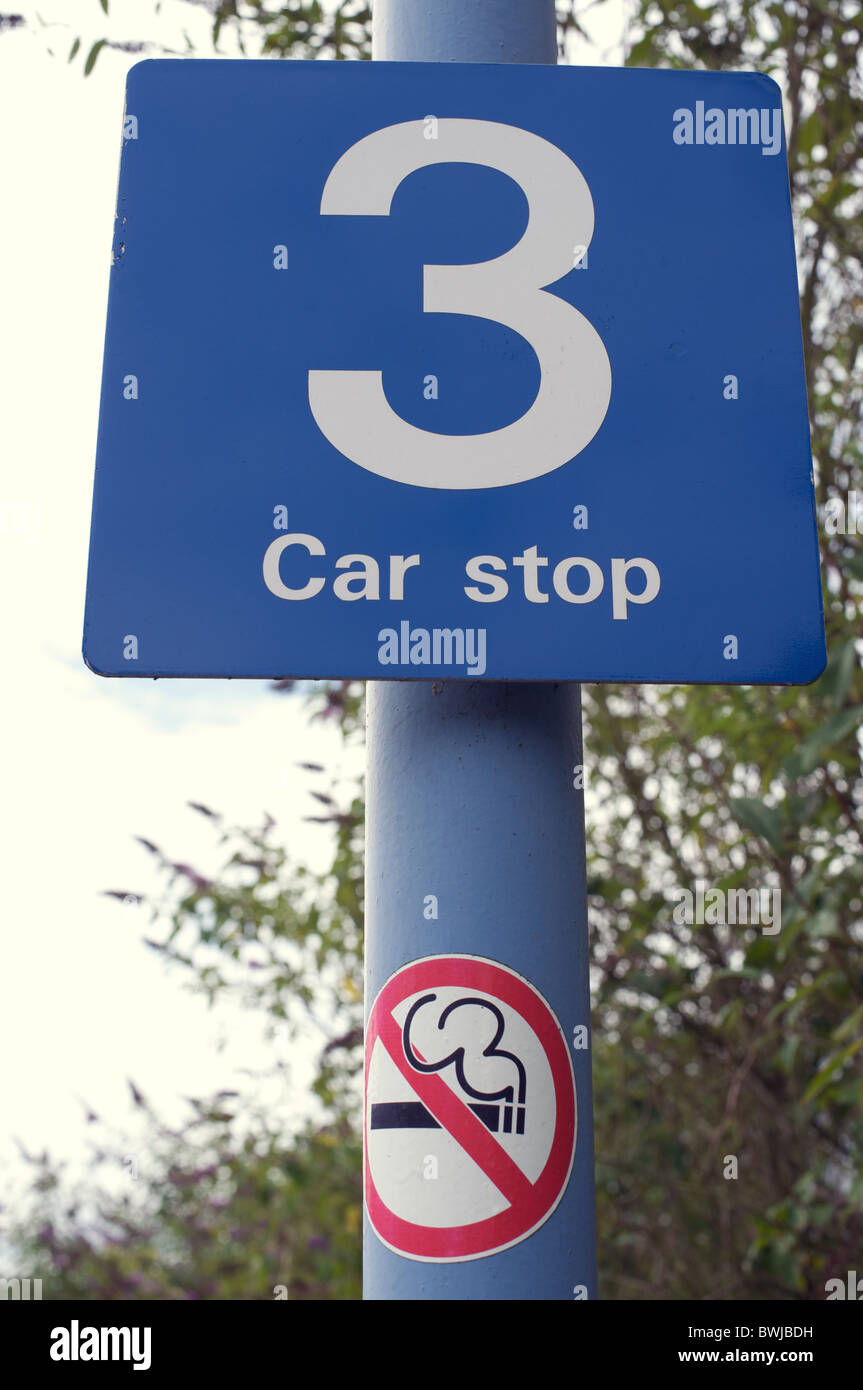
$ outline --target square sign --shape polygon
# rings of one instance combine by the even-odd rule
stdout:
[[[763,75],[494,65],[168,60],[142,62],[129,73],[104,365],[84,643],[85,661],[102,675],[806,683],[824,669],[825,647],[794,247],[779,88]]]

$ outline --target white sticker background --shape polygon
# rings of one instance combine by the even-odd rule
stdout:
[[[486,1174],[444,1128],[371,1129],[371,1108],[378,1103],[415,1102],[419,1099],[378,1040],[373,1048],[368,1077],[366,1142],[368,1160],[375,1187],[389,1211],[407,1221],[434,1227],[450,1227],[473,1223],[507,1210],[509,1203]],[[510,1059],[481,1055],[493,1040],[497,1025],[494,1014],[479,1006],[464,1005],[450,1015],[442,1031],[436,1024],[445,1007],[467,997],[488,1000],[504,1017],[504,1032],[496,1046],[518,1056],[526,1072],[525,1134],[516,1134],[516,1109],[513,1105],[513,1133],[503,1133],[502,1122],[492,1136],[532,1183],[540,1176],[548,1159],[554,1135],[556,1108],[552,1072],[544,1051],[533,1030],[515,1009],[481,990],[455,986],[416,991],[398,1005],[392,1013],[402,1030],[413,1003],[432,992],[436,998],[416,1013],[410,1035],[415,1052],[430,1063],[450,1054],[455,1047],[465,1047],[465,1075],[472,1088],[490,1093],[512,1084],[517,1095],[517,1070]],[[460,1087],[453,1063],[436,1073],[465,1105],[476,1101]],[[426,1176],[431,1168],[437,1176]]]

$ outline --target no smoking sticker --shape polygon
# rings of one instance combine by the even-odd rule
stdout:
[[[412,1259],[437,1262],[461,1261],[491,1255],[526,1239],[553,1213],[566,1187],[574,1158],[577,1111],[572,1063],[560,1024],[544,998],[522,977],[501,964],[475,956],[447,955],[427,958],[405,965],[385,984],[374,1003],[367,1028],[365,1067],[365,1183],[367,1208],[374,1231],[389,1248]]]

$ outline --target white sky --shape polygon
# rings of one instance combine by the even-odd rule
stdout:
[[[237,1068],[263,1068],[282,1046],[260,1042],[260,1019],[230,1007],[212,1013],[140,941],[150,929],[148,913],[101,896],[105,889],[152,890],[151,860],[133,839],[138,833],[205,871],[215,866],[207,823],[185,805],[195,799],[224,812],[231,823],[252,825],[271,810],[293,855],[325,867],[327,832],[301,820],[316,809],[296,761],[314,759],[349,776],[361,767],[361,752],[346,753],[334,730],[308,725],[301,703],[258,682],[104,680],[85,670],[80,653],[95,441],[125,73],[136,57],[103,50],[92,76],[82,78],[82,60],[94,39],[156,37],[181,49],[184,26],[203,56],[211,56],[206,12],[168,0],[156,22],[153,0],[111,0],[109,20],[95,0],[0,0],[0,11],[40,15],[45,24],[0,35],[0,585],[2,589],[2,795],[0,799],[0,1037],[0,1188],[18,1156],[12,1139],[75,1161],[85,1154],[93,1131],[84,1125],[84,1100],[121,1132],[131,1120],[126,1078],[131,1076],[167,1119],[183,1114],[182,1097],[221,1087],[250,1088]],[[602,62],[620,25],[604,15],[600,53],[575,52],[580,61]],[[72,66],[65,59],[77,34],[82,49]],[[286,1103],[302,1105],[303,1075]]]
[[[208,823],[185,805],[193,799],[223,811],[231,823],[255,825],[266,807],[276,818],[293,855],[327,864],[327,832],[301,821],[316,809],[298,759],[359,770],[362,754],[347,759],[335,732],[318,726],[310,731],[299,700],[273,694],[266,682],[106,681],[85,670],[80,653],[95,440],[125,72],[134,58],[104,50],[90,78],[64,60],[77,32],[98,39],[107,27],[96,0],[42,1],[40,15],[68,26],[0,35],[0,183],[4,212],[0,226],[0,568],[3,670],[0,698],[4,735],[0,808],[0,1011],[4,1057],[0,1079],[0,1163],[18,1156],[11,1139],[73,1157],[85,1151],[92,1133],[83,1123],[82,1098],[121,1129],[129,1116],[128,1076],[169,1116],[183,1113],[182,1097],[222,1086],[249,1087],[233,1068],[265,1066],[273,1050],[259,1043],[260,1021],[236,1009],[210,1012],[140,941],[150,929],[148,912],[102,897],[103,889],[150,890],[156,885],[150,859],[132,837],[144,834],[183,862],[215,868]],[[152,1],[121,2],[123,38],[153,33]],[[201,52],[208,53],[206,15],[174,6],[201,36]]]

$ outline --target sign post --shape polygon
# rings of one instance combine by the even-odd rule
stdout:
[[[366,1145],[379,1169],[391,1165],[387,1191],[398,1185],[407,1206],[387,1207],[373,1167],[366,1167],[367,1200],[378,1214],[367,1227],[364,1251],[364,1296],[379,1299],[558,1299],[596,1297],[589,995],[579,688],[565,683],[375,683],[368,689],[368,752],[366,910],[367,1005],[375,1021],[367,1045]],[[529,1238],[480,1259],[462,1253],[473,1234],[470,1220],[431,1256],[396,1251],[389,1229],[416,1204],[441,1225],[460,1189],[472,1190],[446,1127],[415,1129],[413,1147],[404,1146],[402,1129],[381,1134],[372,1128],[380,1083],[372,1069],[384,1063],[376,1024],[406,963],[426,958],[425,974],[407,998],[430,997],[417,1016],[429,1039],[418,1051],[429,1065],[463,1048],[465,1078],[474,1090],[488,1095],[512,1086],[517,1106],[519,1071],[516,1062],[483,1055],[497,1032],[486,1005],[499,997],[466,975],[457,998],[484,1001],[459,1008],[436,1028],[446,1005],[453,1002],[447,967],[452,955],[468,955],[518,973],[553,1018],[574,1077],[576,1115],[571,1177],[561,1198]],[[503,1116],[494,1132],[517,1164],[536,1141],[551,1146],[560,1114],[531,1059],[535,1050],[517,1042],[508,1017],[495,1049],[511,1052],[525,1070],[524,1133],[503,1134]],[[463,1109],[472,1101],[451,1064],[440,1075],[455,1081]],[[487,1220],[486,1191],[473,1219],[479,1229]],[[494,1167],[471,1170],[494,1183]],[[500,1212],[511,1200],[501,1195]]]
[[[465,1167],[482,1183],[482,1161],[463,1158],[446,1127],[415,1130],[420,1145],[383,1147],[371,1127],[373,1096],[366,1092],[366,1224],[364,1246],[364,1296],[369,1299],[552,1300],[596,1297],[596,1273],[589,986],[580,687],[564,683],[403,682],[370,682],[367,699],[366,1009],[384,1010],[387,984],[408,962],[428,957],[425,993],[439,996],[423,1010],[428,1015],[444,997],[447,958],[454,953],[477,956],[518,972],[542,996],[556,1017],[573,1065],[577,1111],[569,1185],[532,1234],[491,1254],[481,1230],[488,1222],[486,1203],[498,1193],[498,1212],[518,1212],[519,1198],[508,1188],[495,1189],[494,1149],[487,1160],[484,1189],[458,1228],[447,1234],[447,1213],[462,1186],[471,1191]],[[554,0],[486,0],[466,6],[462,0],[379,0],[374,9],[373,58],[393,61],[556,63]],[[426,1205],[442,1236],[399,1252],[386,1234],[402,1212],[388,1208],[367,1165],[371,1153],[402,1190],[402,1201]],[[511,1138],[508,1150],[514,1157],[536,1131],[555,1127],[555,1109],[549,1094],[532,1110],[535,1069],[526,1067],[525,1133]],[[502,1060],[486,1059],[487,1086],[514,1081]],[[488,1024],[484,1007],[464,1004],[462,1014],[475,1016],[478,1031]],[[376,1064],[376,1035],[367,1034],[367,1069]],[[443,1026],[458,1046],[457,1013]],[[485,998],[466,980],[462,996]],[[497,1154],[502,1188],[507,1157]],[[509,1029],[498,1042],[507,1049]]]
[[[795,259],[779,88],[760,74],[557,68],[554,0],[376,0],[373,63],[145,61],[129,73],[104,364],[84,639],[85,661],[101,675],[368,679],[366,1164],[365,1293],[371,1299],[579,1299],[596,1297],[581,681],[802,684],[817,678],[826,659]]]

